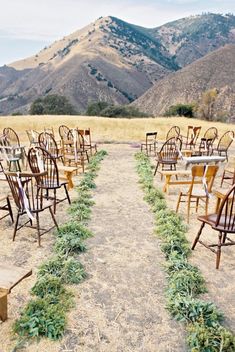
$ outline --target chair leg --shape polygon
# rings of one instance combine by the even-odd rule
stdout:
[[[54,215],[56,212],[56,189],[54,189]]]
[[[20,214],[19,216],[19,213],[17,213],[17,216],[15,225],[13,235],[13,241],[15,241],[15,238],[18,226],[19,218]]]
[[[205,215],[208,215],[208,208],[209,198],[206,198],[205,211]]]
[[[221,256],[221,250],[222,240],[222,236],[223,236],[221,232],[219,232],[218,239],[218,249],[216,255],[216,269],[219,269],[220,260]]]
[[[64,184],[64,187],[67,199],[69,204],[71,204],[70,196],[69,195],[66,184]]]
[[[182,192],[180,192],[179,195],[176,208],[176,213],[178,213],[180,202],[181,202]]]
[[[196,213],[198,213],[199,199],[201,198],[197,197],[196,202]]]
[[[205,222],[202,222],[202,224],[195,239],[191,249],[194,250],[195,247],[199,239],[203,229],[205,225]]]
[[[225,173],[225,172],[224,170],[222,177],[220,187],[222,187],[224,179]]]
[[[187,223],[189,223],[190,213],[191,199],[189,195],[187,205]]]
[[[160,162],[158,162],[155,169],[154,173],[154,177],[156,174],[158,169],[159,163]]]
[[[12,223],[14,223],[13,213],[12,210],[10,201],[8,197],[7,198],[7,204],[9,212],[10,218],[11,216]]]
[[[41,246],[41,242],[40,229],[39,219],[39,215],[40,214],[36,213],[36,224],[37,230],[38,242],[39,248]]]
[[[59,227],[54,215],[54,214],[50,206],[49,209],[49,210],[53,221],[57,229],[59,229]]]

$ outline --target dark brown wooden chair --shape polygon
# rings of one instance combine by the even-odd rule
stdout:
[[[221,254],[222,247],[230,246],[235,245],[235,241],[230,239],[228,235],[235,235],[235,183],[228,192],[224,198],[219,208],[218,213],[211,214],[203,216],[198,217],[198,219],[202,224],[192,246],[192,250],[194,250],[198,242],[216,254],[216,269],[219,269]],[[201,240],[200,239],[201,234],[203,229],[206,224],[208,224],[214,230],[218,232],[218,242],[214,243],[208,244]]]
[[[42,192],[43,190],[37,187],[35,189],[35,179],[45,177],[46,172],[34,174],[28,173],[18,173],[6,172],[5,174],[17,209],[17,215],[14,229],[13,238],[14,242],[17,233],[21,228],[25,227],[29,227],[33,228],[37,230],[38,241],[39,247],[41,244],[41,236],[48,232],[55,227],[59,228],[58,227],[57,223],[52,210],[53,203],[44,199]],[[48,209],[52,219],[54,225],[48,229],[42,228],[40,226],[40,221],[39,217],[40,213]],[[19,219],[23,216],[27,216],[28,220],[22,224],[19,224]],[[34,221],[36,223],[35,227]]]
[[[9,145],[17,147],[20,147],[20,142],[19,138],[17,134],[12,128],[8,127],[3,129],[3,134],[6,138],[9,144]]]
[[[176,170],[176,166],[180,152],[182,146],[182,142],[180,138],[177,138],[173,137],[169,139],[162,145],[162,146],[159,152],[157,152],[157,163],[154,174],[155,176],[157,172],[159,165],[162,165],[162,171],[171,170]]]
[[[223,183],[228,183],[226,184],[233,185],[235,182],[235,156],[231,156],[228,163],[227,164],[224,169],[221,179],[221,188],[223,185]]]
[[[60,153],[60,147],[59,149],[57,143],[55,140],[52,134],[45,132],[43,132],[39,134],[38,138],[38,142],[40,147],[47,150],[56,160],[59,160],[64,164],[63,154]]]
[[[172,127],[171,127],[167,133],[166,138],[166,140],[169,140],[171,138],[176,138],[180,137],[180,128],[178,126],[174,126]]]
[[[157,147],[157,132],[147,132],[146,135],[145,143],[141,143],[141,152],[146,151],[147,156],[148,155],[151,154],[152,150],[154,152],[154,156],[156,155]]]
[[[205,212],[207,216],[208,210],[209,198],[209,194],[211,194],[214,181],[217,172],[219,167],[215,165],[210,165],[206,166],[200,165],[194,165],[192,168],[192,178],[191,183],[187,191],[181,191],[179,194],[178,200],[176,208],[176,212],[178,212],[180,203],[187,203],[187,222],[189,222],[191,204],[193,201],[196,205],[196,212],[198,212],[199,204],[200,201],[204,203],[205,207]],[[207,189],[203,189],[201,185],[199,189],[194,187],[197,184],[203,184],[203,178],[205,178],[206,184],[203,186]]]
[[[216,148],[213,148],[211,154],[215,154],[216,153],[221,156],[225,156],[228,162],[228,150],[232,143],[235,136],[235,135],[234,131],[228,131],[224,133],[220,139]]]
[[[48,151],[40,147],[31,148],[28,153],[28,160],[31,171],[35,174],[39,174],[45,171],[42,175],[36,176],[37,188],[46,192],[46,199],[53,199],[54,209],[54,213],[56,213],[56,205],[61,202],[67,200],[70,205],[71,203],[67,187],[68,182],[66,181],[61,182],[59,178],[59,173],[57,165],[56,160]],[[66,194],[65,198],[61,199],[57,198],[57,191],[63,187]],[[51,198],[49,192],[53,192],[53,196]]]
[[[90,128],[87,129],[78,129],[78,131],[83,137],[84,141],[84,145],[85,149],[89,150],[91,155],[94,155],[93,150],[96,154],[97,150],[97,145],[94,143],[92,143],[91,134]]]

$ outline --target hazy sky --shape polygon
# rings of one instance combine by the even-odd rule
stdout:
[[[122,19],[128,22],[148,27],[155,27],[172,20],[178,19],[193,14],[199,14],[203,12],[207,12],[226,13],[230,12],[235,13],[235,0],[149,0],[151,1],[143,0],[87,0],[83,1],[79,0],[0,0],[0,66],[21,58],[34,54],[49,43],[85,26],[99,17],[111,15]]]

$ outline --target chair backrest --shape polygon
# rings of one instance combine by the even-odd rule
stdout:
[[[215,179],[215,177],[219,168],[218,165],[205,165],[207,166],[201,165],[194,165],[192,168],[191,173],[192,171],[192,180],[191,184],[189,188],[189,192],[191,195],[195,182],[195,180],[199,178],[203,181],[203,178],[205,178],[207,187],[207,191],[210,193],[212,191],[212,187]],[[205,194],[206,196],[206,191]]]
[[[36,177],[37,184],[41,187],[48,188],[55,188],[59,186],[59,174],[57,165],[56,160],[48,151],[40,147],[36,147],[34,148],[30,148],[28,154],[28,160],[31,171],[35,174],[39,174],[45,172],[46,170],[46,173],[42,176],[40,176]]]
[[[209,130],[208,128],[204,134],[204,138],[207,139],[212,139],[213,142],[217,137],[218,139],[218,129],[215,127],[210,127]]]
[[[36,145],[38,144],[38,140],[39,132],[38,132],[35,130],[26,130],[27,135],[30,143],[30,145]]]
[[[85,143],[83,135],[80,133],[78,129],[71,129],[68,134],[68,140],[72,140],[73,142],[74,148],[76,144],[77,151],[79,149],[84,151],[85,147]]]
[[[216,221],[214,228],[222,232],[224,232],[235,233],[235,184],[233,184],[233,185],[227,193],[223,200],[222,200],[218,213]]]
[[[173,160],[177,161],[182,145],[182,142],[180,138],[177,138],[173,137],[169,139],[162,145],[162,146],[159,152],[157,153],[159,158],[163,160],[168,160],[172,161]]]
[[[228,131],[224,133],[220,139],[218,143],[217,150],[225,150],[227,151],[229,147],[232,143],[235,135],[234,132],[235,131]]]
[[[40,147],[47,150],[52,156],[57,157],[58,157],[59,153],[59,150],[56,142],[52,134],[45,132],[43,132],[39,134],[38,138],[38,142]]]
[[[61,139],[64,140],[64,139],[66,140],[68,138],[68,134],[70,130],[70,128],[65,125],[61,125],[59,128],[59,134]]]
[[[175,137],[175,138],[180,136],[180,128],[178,126],[174,126],[172,127],[171,127],[169,131],[168,131],[166,136],[166,140],[168,140],[173,137]]]
[[[46,173],[34,174],[30,173],[26,173],[4,172],[9,185],[12,195],[14,201],[18,211],[22,213],[26,212],[26,207],[30,212],[37,211],[43,209],[43,197],[42,190],[36,190],[34,184],[35,186],[35,181],[38,177],[42,177]]]
[[[157,132],[147,132],[146,135],[146,144],[155,143],[157,140]]]
[[[86,128],[88,129],[77,129],[78,131],[83,137],[85,145],[91,146],[92,142],[91,141],[91,133],[90,128]]]
[[[20,146],[20,143],[19,138],[17,134],[12,128],[8,127],[3,129],[3,134],[6,138],[8,143],[10,144],[8,145],[15,146]]]
[[[53,127],[44,127],[44,132],[49,134],[53,136],[54,138],[55,136],[55,135]]]
[[[195,146],[201,130],[201,126],[196,127],[192,126],[188,126],[187,135],[187,140],[186,144],[190,146]]]

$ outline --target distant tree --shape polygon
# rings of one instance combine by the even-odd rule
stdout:
[[[189,104],[178,104],[170,106],[170,108],[165,112],[164,116],[179,116],[192,117],[194,116],[195,104],[193,103]]]
[[[48,95],[45,97],[36,99],[31,105],[29,113],[32,115],[76,115],[77,113],[74,107],[73,106],[65,96],[55,95]]]
[[[86,111],[86,115],[91,116],[101,116],[101,111],[109,106],[110,105],[106,102],[102,101],[97,101],[99,102],[94,102],[89,104]]]
[[[215,103],[218,95],[218,91],[216,88],[205,91],[202,95],[202,96],[201,100],[199,104],[198,111],[202,118],[209,121],[213,120],[213,119],[215,115]]]

